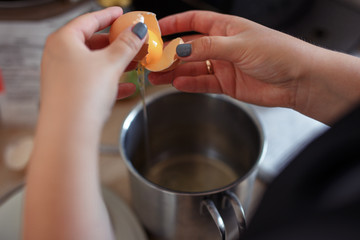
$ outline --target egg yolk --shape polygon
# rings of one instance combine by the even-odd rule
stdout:
[[[161,38],[162,37],[157,36],[153,31],[149,30],[148,31],[148,38],[149,36],[148,45],[148,53],[142,61],[141,64],[146,67],[146,66],[154,63],[160,60],[162,56],[163,52],[163,42]]]

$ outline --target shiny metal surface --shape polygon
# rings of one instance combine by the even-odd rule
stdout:
[[[202,214],[204,210],[203,210],[205,207],[213,219],[219,231],[221,239],[224,240],[226,239],[226,233],[224,221],[219,212],[213,201],[209,199],[206,199],[202,201],[201,206],[201,212]]]
[[[227,200],[228,201],[229,201],[233,208],[236,215],[238,228],[239,230],[240,235],[245,231],[247,224],[247,222],[245,212],[243,207],[241,203],[237,197],[233,192],[229,191],[227,191],[224,196],[222,208],[224,208]]]
[[[146,161],[142,107],[140,103],[125,119],[120,138],[121,153],[130,171],[131,196],[134,208],[138,216],[150,233],[157,239],[220,239],[219,231],[210,214],[202,214],[201,208],[203,200],[208,199],[213,202],[223,219],[225,224],[227,239],[238,239],[238,220],[231,204],[221,204],[226,191],[234,192],[242,204],[246,213],[251,200],[251,193],[259,165],[265,153],[266,144],[261,125],[256,116],[249,106],[227,97],[219,95],[191,94],[169,91],[147,98],[148,114],[150,159]],[[238,175],[238,179],[226,186],[208,191],[192,192],[176,191],[156,185],[143,177],[147,169],[170,156],[194,151],[198,153],[210,156],[214,156],[229,165]]]

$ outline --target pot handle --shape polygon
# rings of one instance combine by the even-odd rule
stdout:
[[[237,196],[232,192],[227,190],[224,194],[222,201],[222,208],[224,208],[229,201],[234,211],[237,221],[239,235],[240,237],[246,228],[246,222],[245,213],[241,203]],[[206,208],[210,214],[216,225],[219,231],[222,240],[225,240],[226,238],[225,224],[220,214],[213,201],[209,199],[204,199],[201,203],[201,212],[203,212],[203,208],[206,207]]]
[[[238,231],[239,231],[239,235],[240,237],[245,230],[246,228],[246,218],[243,206],[238,198],[234,193],[230,191],[226,191],[222,200],[222,207],[223,209],[226,205],[227,200],[232,206],[233,210],[234,210],[237,221]]]
[[[222,240],[225,240],[226,238],[225,226],[224,222],[215,205],[213,201],[209,199],[204,199],[201,203],[201,213],[203,212],[203,208],[206,207],[206,208],[210,214],[214,221],[220,233],[221,237]]]

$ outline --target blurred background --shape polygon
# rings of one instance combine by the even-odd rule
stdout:
[[[355,55],[360,57],[360,0],[0,0],[0,206],[23,185],[26,174],[26,169],[33,144],[33,139],[40,101],[40,65],[43,48],[48,35],[72,19],[82,14],[115,5],[123,7],[125,11],[137,10],[150,11],[157,14],[158,19],[171,14],[193,9],[209,10],[241,16],[323,47]],[[301,150],[310,141],[328,128],[323,124],[300,114],[290,109],[253,106],[262,124],[268,146],[264,161],[260,165],[259,177],[255,184],[253,207],[269,182],[288,164],[292,156]],[[119,154],[118,145],[118,137],[123,121],[134,106],[140,102],[139,94],[117,102],[103,131],[100,150],[100,173],[101,183],[113,191],[131,206],[127,170]],[[14,206],[7,216],[0,216],[2,223],[9,223],[15,231],[6,231],[19,237],[19,231],[13,226],[20,226],[21,208]],[[146,95],[150,95],[160,90],[171,86],[152,87],[147,84]],[[122,77],[122,81],[137,81],[136,73],[129,73]],[[6,237],[0,238],[5,239],[19,239]],[[14,222],[14,216],[19,220]]]
[[[360,44],[360,31],[358,25],[360,21],[360,0],[0,0],[0,195],[22,181],[25,173],[26,163],[31,146],[31,141],[38,114],[40,83],[40,66],[42,50],[47,36],[73,18],[84,13],[115,5],[123,7],[125,11],[137,10],[152,11],[160,18],[178,12],[194,9],[210,10],[228,14],[238,15],[298,37],[317,45],[359,56]],[[300,150],[310,140],[328,127],[288,109],[274,108],[263,108],[254,106],[263,123],[268,139],[268,151],[266,160],[261,166],[261,177],[269,182],[287,163],[290,155]],[[117,132],[128,110],[133,106],[134,100],[125,100],[116,104],[112,118],[113,123],[106,126],[102,147],[102,155],[112,154],[118,156],[117,147]]]
[[[357,47],[360,36],[356,26],[360,18],[360,0],[170,0],[69,0],[0,0],[0,20],[39,20],[48,18],[52,18],[58,15],[66,13],[76,8],[83,8],[84,12],[92,8],[96,8],[117,5],[122,7],[126,10],[141,10],[155,12],[159,18],[175,13],[193,9],[197,9],[210,10],[223,13],[236,15],[244,17],[262,24],[291,34],[306,40],[325,47],[342,51],[350,51]]]

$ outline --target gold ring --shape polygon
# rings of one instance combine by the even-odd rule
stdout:
[[[213,64],[209,61],[211,60],[207,60],[205,61],[208,73],[209,74],[213,74],[214,73],[212,65]]]

